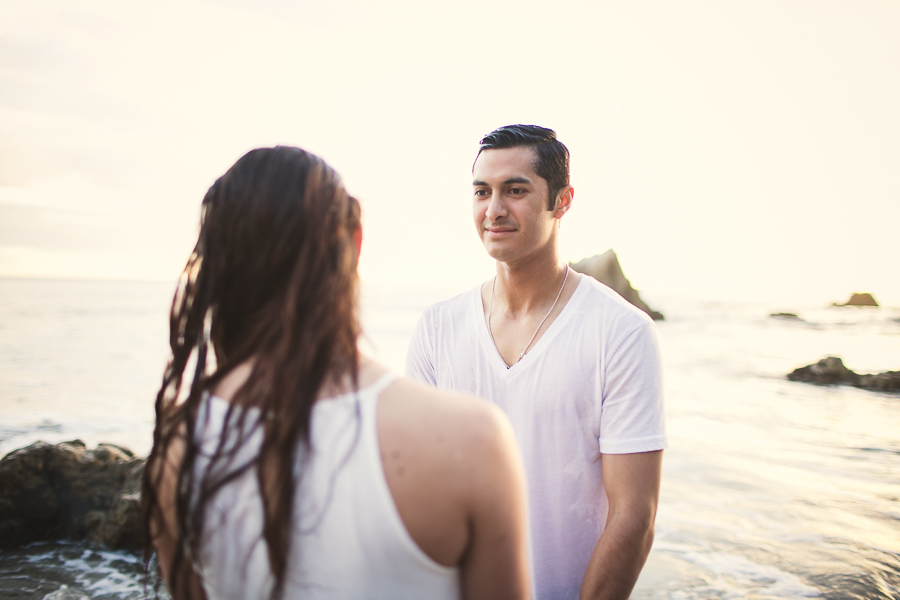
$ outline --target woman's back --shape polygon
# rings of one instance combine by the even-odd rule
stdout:
[[[284,598],[459,598],[465,585],[474,597],[521,597],[527,590],[524,553],[517,564],[506,559],[524,546],[524,532],[515,526],[517,517],[524,518],[524,506],[515,472],[516,458],[508,428],[489,406],[473,399],[447,396],[398,377],[370,363],[361,372],[360,390],[318,400],[313,409],[310,453],[301,448],[297,455],[298,479]],[[208,598],[254,598],[267,596],[273,583],[265,544],[261,542],[263,508],[255,471],[250,470],[220,490],[210,503],[199,560]],[[229,441],[239,434],[236,426],[224,427],[229,405],[225,399],[210,395],[198,419],[198,439],[204,457],[213,455],[223,430],[231,431]],[[252,458],[259,448],[261,431],[257,429],[224,471],[215,466],[210,472],[226,472]],[[509,573],[503,588],[487,591],[484,577],[497,579],[498,568]],[[208,471],[208,460],[201,459],[195,464],[200,473]],[[250,408],[245,424],[252,427],[255,413]],[[234,388],[235,380],[223,382],[219,389]],[[474,552],[476,562],[465,561]]]

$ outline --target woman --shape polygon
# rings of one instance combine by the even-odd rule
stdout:
[[[524,598],[528,593],[523,472],[508,422],[497,409],[475,398],[443,393],[396,376],[357,353],[357,265],[361,240],[358,203],[346,193],[337,174],[321,159],[297,148],[280,147],[250,151],[210,188],[203,201],[199,239],[183,273],[170,316],[171,357],[156,403],[157,424],[144,482],[146,532],[158,556],[161,574],[174,598]],[[194,371],[188,391],[181,386],[188,365]]]

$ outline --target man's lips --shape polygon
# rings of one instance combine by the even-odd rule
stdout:
[[[505,227],[501,227],[497,228],[485,228],[485,233],[493,237],[497,237],[512,233],[516,229]]]

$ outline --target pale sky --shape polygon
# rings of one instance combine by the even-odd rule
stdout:
[[[471,287],[494,272],[471,223],[471,167],[481,135],[509,123],[534,123],[554,128],[572,153],[573,208],[562,221],[562,258],[573,261],[614,248],[631,282],[640,289],[705,294],[714,298],[752,297],[820,302],[843,301],[854,291],[870,291],[884,304],[900,307],[900,4],[893,0],[552,2],[472,0],[441,3],[350,0],[333,2],[49,1],[5,0],[0,6],[0,276],[175,280],[195,240],[200,202],[208,186],[248,149],[275,144],[297,145],[323,156],[342,174],[349,190],[363,201],[365,241],[361,272],[368,284]]]

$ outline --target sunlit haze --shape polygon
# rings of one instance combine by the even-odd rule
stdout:
[[[503,124],[532,123],[554,128],[572,153],[573,208],[562,221],[562,255],[571,262],[613,247],[635,288],[657,291],[794,301],[845,301],[852,291],[870,291],[883,304],[900,305],[900,4],[894,1],[766,1],[510,2],[462,0],[450,3],[340,1],[336,2],[32,2],[9,0],[0,4],[0,276],[175,280],[195,240],[200,201],[209,185],[249,148],[277,144],[297,145],[321,155],[341,173],[350,191],[363,201],[365,236],[361,272],[367,284],[469,288],[494,272],[471,223],[471,168],[480,136]]]

